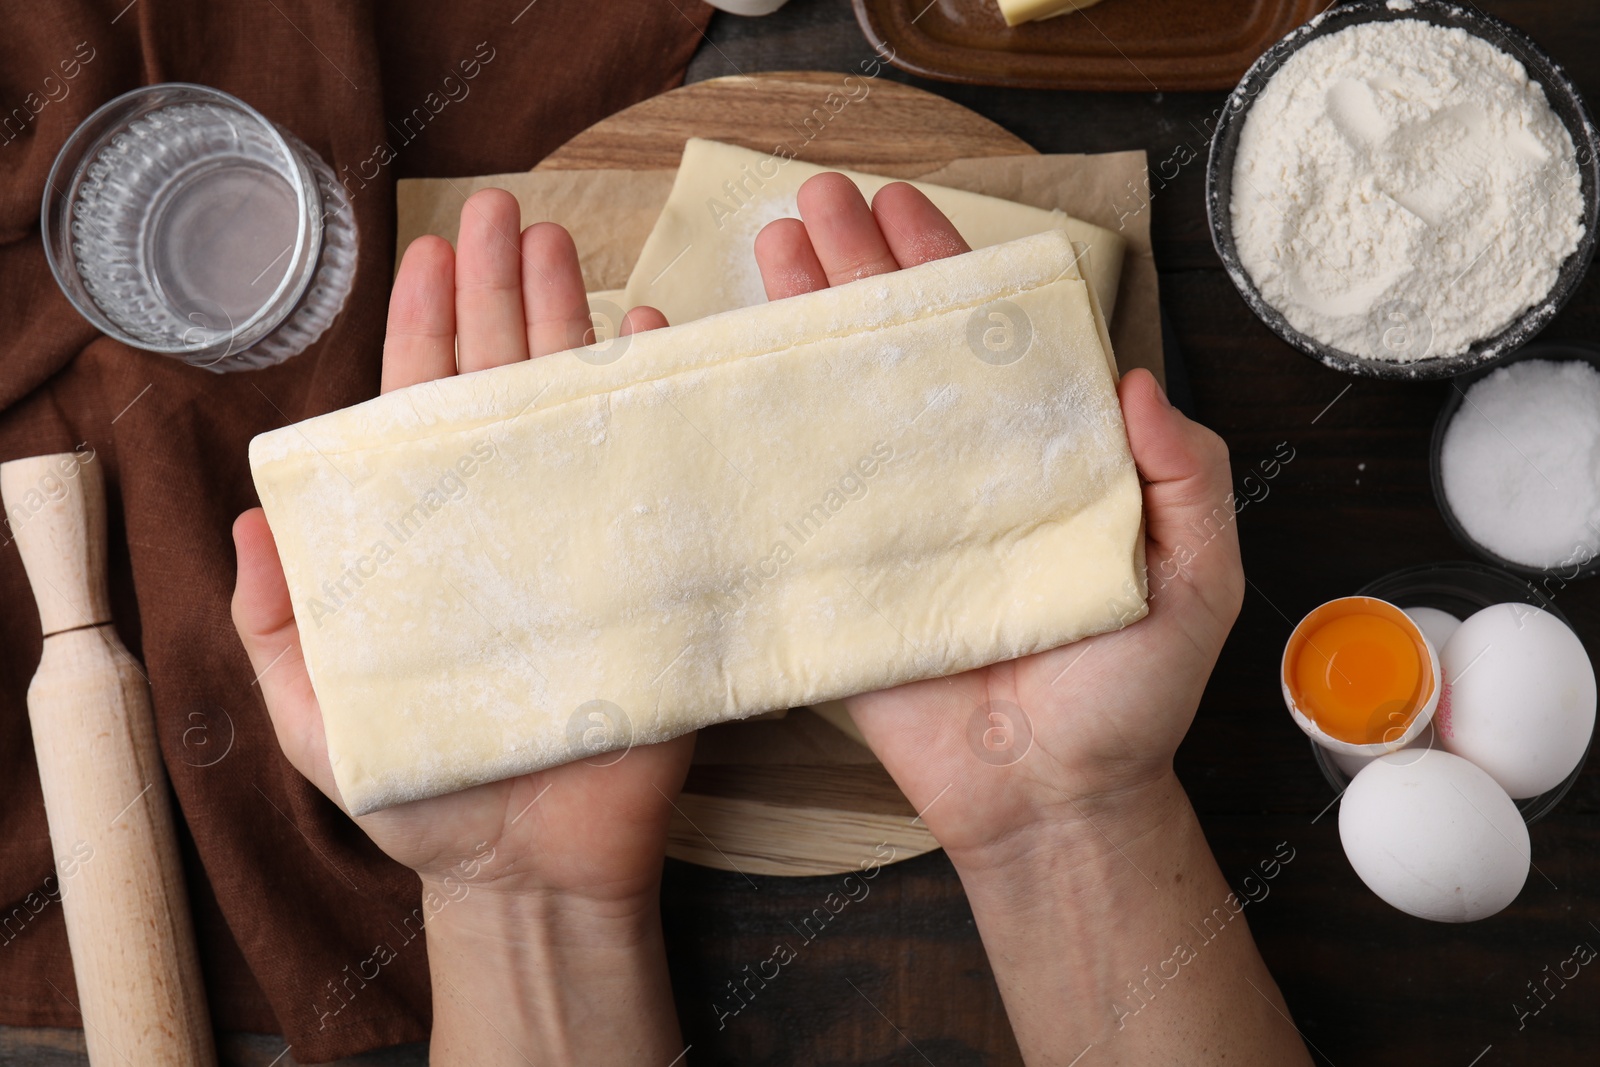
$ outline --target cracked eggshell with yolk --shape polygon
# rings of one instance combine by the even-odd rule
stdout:
[[[1402,749],[1416,741],[1428,726],[1442,693],[1440,657],[1418,622],[1392,603],[1368,596],[1351,596],[1325,602],[1299,622],[1285,647],[1280,672],[1285,703],[1297,725],[1321,747],[1339,756],[1372,758]]]

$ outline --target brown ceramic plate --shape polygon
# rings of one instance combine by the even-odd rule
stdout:
[[[900,69],[925,77],[955,82],[1026,88],[1148,92],[1229,89],[1272,43],[1326,8],[1333,0],[1107,0],[1088,9],[1012,28],[1005,25],[995,0],[853,0],[858,20],[870,44]]]

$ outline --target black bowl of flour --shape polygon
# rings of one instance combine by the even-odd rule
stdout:
[[[1251,310],[1280,338],[1331,368],[1355,375],[1406,380],[1446,378],[1495,365],[1527,343],[1555,317],[1577,288],[1593,259],[1600,220],[1600,137],[1581,98],[1567,73],[1521,31],[1476,10],[1437,0],[1353,0],[1327,12],[1284,37],[1254,63],[1218,113],[1207,168],[1206,205],[1213,242],[1226,270]],[[1235,165],[1241,134],[1253,104],[1285,62],[1308,43],[1358,24],[1407,18],[1464,30],[1521,62],[1531,80],[1540,83],[1551,110],[1566,128],[1575,150],[1581,189],[1583,234],[1563,263],[1549,292],[1495,333],[1476,341],[1459,353],[1401,361],[1367,357],[1330,346],[1300,331],[1264,298],[1240,258],[1233,230],[1232,208]],[[1426,341],[1432,330],[1425,310],[1407,302],[1389,301],[1372,308],[1374,338],[1391,350]]]

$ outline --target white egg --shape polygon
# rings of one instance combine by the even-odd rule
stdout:
[[[1529,605],[1508,603],[1485,608],[1467,619],[1447,641],[1439,659],[1448,687],[1434,718],[1441,747],[1482,767],[1515,799],[1532,797],[1555,787],[1577,767],[1587,748],[1596,717],[1596,681],[1593,668],[1579,638],[1555,616]]]
[[[1370,755],[1356,755],[1328,750],[1328,756],[1347,776],[1352,777],[1379,756]],[[1432,722],[1430,721],[1420,734],[1397,751],[1423,751],[1438,747]]]
[[[1461,624],[1461,620],[1451,614],[1440,609],[1419,606],[1402,609],[1416,624],[1436,650],[1441,650],[1448,639]]]
[[[1512,800],[1490,776],[1470,762],[1441,750],[1424,752],[1404,751],[1381,756],[1360,771],[1343,794],[1339,818],[1340,836],[1348,859],[1363,882],[1387,903],[1409,914],[1434,921],[1465,922],[1489,917],[1509,905],[1521,890],[1531,865],[1528,829]]]

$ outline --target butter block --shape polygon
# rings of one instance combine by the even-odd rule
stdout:
[[[1008,26],[1016,26],[1028,21],[1035,21],[1055,17],[1094,6],[1102,0],[998,0],[1000,11]]]

